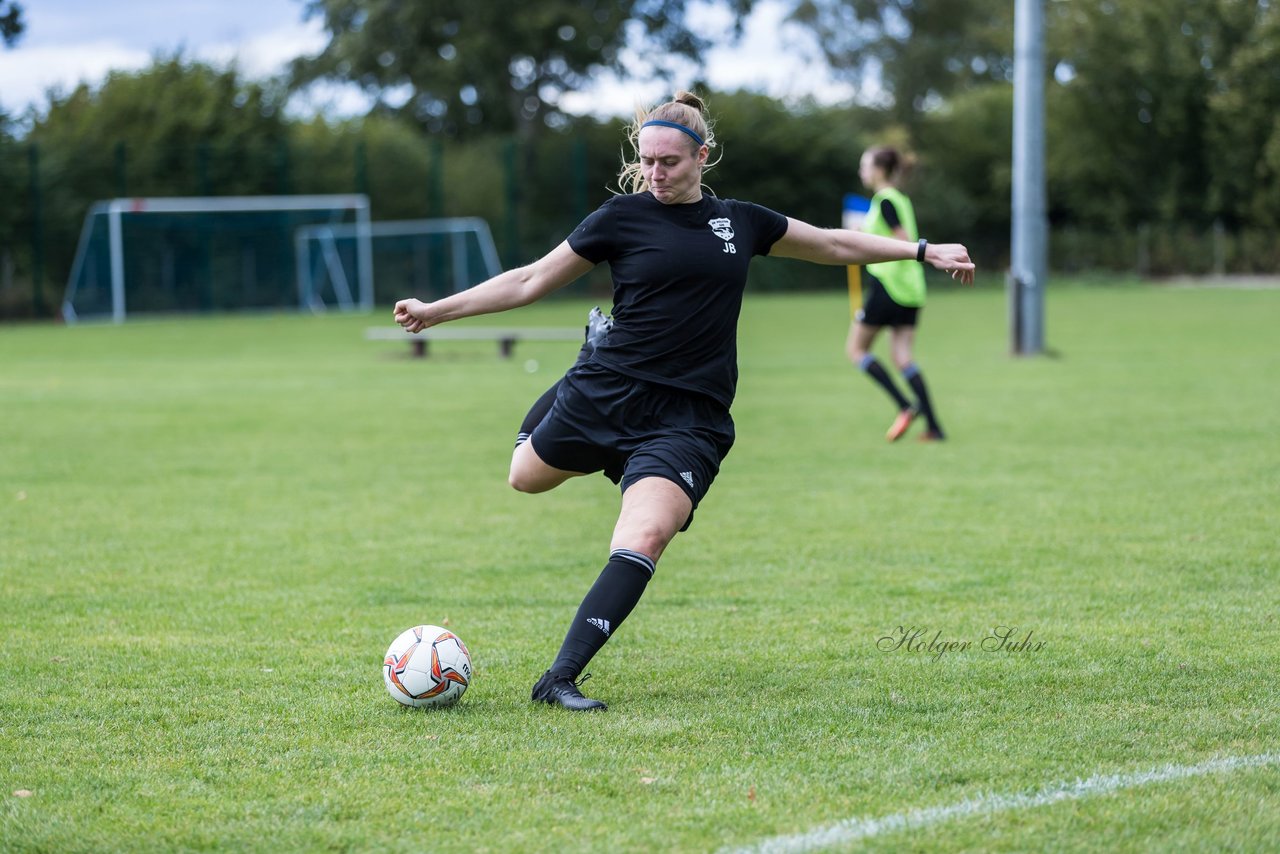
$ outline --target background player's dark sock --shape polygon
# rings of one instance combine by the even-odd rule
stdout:
[[[913,362],[904,369],[903,374],[916,396],[918,401],[917,408],[926,420],[928,429],[932,432],[942,435],[943,431],[935,415],[924,379],[917,366]]]
[[[581,604],[551,669],[551,673],[576,679],[591,659],[638,603],[655,569],[653,561],[643,554],[625,549],[616,549],[611,554],[608,562]]]
[[[859,364],[860,369],[880,385],[896,402],[900,411],[911,407],[910,402],[900,391],[892,379],[879,362],[872,354],[868,353],[861,360]]]

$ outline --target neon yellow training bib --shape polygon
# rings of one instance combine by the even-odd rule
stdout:
[[[890,297],[900,305],[911,307],[924,306],[926,289],[922,265],[915,260],[872,263],[865,267],[882,282]],[[896,210],[901,225],[913,242],[919,238],[913,207],[907,196],[894,187],[885,187],[874,194],[863,228],[868,233],[897,239],[892,230],[881,215],[881,200],[888,200]]]

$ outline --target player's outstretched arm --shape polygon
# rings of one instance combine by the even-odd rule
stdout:
[[[538,260],[526,266],[506,271],[469,289],[437,301],[428,303],[415,299],[397,301],[394,310],[394,320],[412,334],[444,322],[472,316],[499,312],[529,304],[566,285],[588,272],[594,265],[574,252],[566,241]]]
[[[858,265],[887,261],[916,260],[919,244],[845,229],[821,229],[799,220],[788,218],[788,231],[774,244],[769,256],[791,258],[825,264]],[[972,283],[975,266],[969,257],[966,247],[960,244],[930,244],[926,246],[924,261],[965,283]]]

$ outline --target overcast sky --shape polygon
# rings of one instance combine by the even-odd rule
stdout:
[[[327,41],[317,18],[304,22],[302,0],[32,0],[22,3],[26,30],[15,49],[0,48],[0,105],[13,116],[20,116],[30,105],[42,110],[47,106],[46,91],[53,86],[69,91],[82,81],[98,86],[110,70],[135,70],[147,66],[154,55],[183,48],[187,56],[220,64],[235,60],[247,78],[271,76],[296,56],[318,52]],[[782,26],[782,9],[766,0],[749,22],[747,35],[740,47],[715,49],[708,57],[708,77],[712,85],[723,90],[747,88],[785,99],[812,96],[827,104],[849,99],[853,89],[832,81],[821,61],[803,58],[815,54],[803,31]],[[567,95],[563,107],[576,113],[630,114],[637,101],[648,103],[667,94],[668,86],[605,79],[588,91]],[[304,113],[322,109],[339,116],[359,113],[366,104],[356,92],[330,89],[293,102],[292,111]],[[717,12],[704,9],[699,20],[713,32],[727,29]]]

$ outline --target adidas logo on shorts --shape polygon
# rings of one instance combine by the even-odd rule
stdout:
[[[694,482],[692,472],[680,472],[681,478],[688,484],[690,488],[694,488]]]

